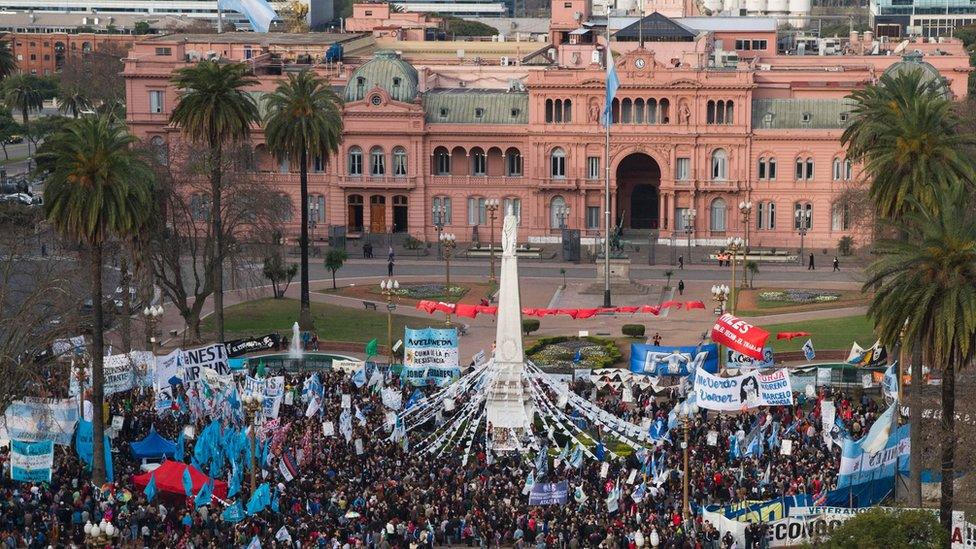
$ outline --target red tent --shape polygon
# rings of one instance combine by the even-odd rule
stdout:
[[[198,493],[201,487],[211,479],[191,465],[176,461],[166,460],[158,468],[151,472],[133,476],[134,485],[142,491],[149,482],[151,477],[155,475],[156,486],[158,493],[171,495],[186,496],[183,484],[183,474],[185,469],[189,468],[194,494]],[[213,494],[221,499],[226,499],[227,485],[226,481],[214,480]]]

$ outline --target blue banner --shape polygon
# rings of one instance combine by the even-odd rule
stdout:
[[[630,368],[633,373],[658,376],[686,376],[697,368],[701,368],[710,373],[717,373],[719,368],[718,353],[717,345],[713,343],[699,346],[661,346],[633,343],[631,347],[631,357]]]
[[[836,487],[840,489],[880,480],[885,481],[894,479],[896,466],[899,471],[907,472],[909,468],[910,447],[909,432],[909,425],[904,425],[896,429],[892,430],[883,449],[872,454],[866,453],[861,446],[866,437],[856,442],[848,438],[843,441],[840,467]]]
[[[533,486],[529,496],[529,505],[562,505],[566,503],[568,495],[568,481],[562,481],[557,483],[535,483]]]
[[[81,420],[78,425],[75,440],[75,448],[78,455],[87,465],[90,469],[92,465],[93,453],[93,426],[91,421]],[[104,453],[105,457],[106,477],[109,482],[114,481],[114,476],[111,452],[110,440],[107,435],[103,435]]]
[[[50,440],[34,443],[12,440],[10,458],[12,480],[24,482],[50,482],[52,475],[54,447],[54,442]]]
[[[458,335],[456,329],[437,329],[433,328],[417,329],[406,328],[404,340],[404,363],[401,378],[415,385],[423,385],[432,384],[440,386],[460,377],[458,346]]]

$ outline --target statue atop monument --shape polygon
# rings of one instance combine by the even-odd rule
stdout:
[[[516,217],[510,209],[504,218],[502,232],[502,253],[503,257],[513,257],[516,255],[517,241],[517,228],[518,222]]]

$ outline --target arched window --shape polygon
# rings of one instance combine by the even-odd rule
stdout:
[[[289,173],[290,169],[290,159],[286,156],[279,159],[279,173],[284,174]]]
[[[832,210],[832,231],[846,231],[850,229],[850,209],[848,204],[834,203]]]
[[[551,178],[565,178],[566,174],[566,156],[563,149],[556,147],[551,154]]]
[[[769,202],[758,202],[757,230],[771,230],[775,228],[775,203]]]
[[[844,181],[848,181],[852,179],[852,174],[853,168],[852,163],[849,159],[845,159],[844,164]]]
[[[565,199],[561,196],[557,195],[550,200],[550,228],[556,229],[565,226],[567,219],[564,217],[568,212]]]
[[[552,123],[554,120],[554,103],[552,99],[546,99],[545,104],[545,123]]]
[[[727,100],[725,107],[725,124],[734,124],[734,105],[732,100]]]
[[[646,118],[645,111],[645,103],[643,99],[639,98],[634,101],[634,124],[641,124],[645,123]]]
[[[800,202],[794,204],[794,229],[799,229],[805,226],[806,230],[812,228],[812,204],[808,203],[798,203]]]
[[[392,157],[393,159],[393,175],[397,177],[403,177],[407,176],[407,153],[404,147],[397,147],[393,149]]]
[[[840,158],[834,158],[832,165],[832,180],[837,181],[841,180],[842,176],[842,162]]]
[[[716,149],[712,154],[711,165],[712,180],[719,181],[727,180],[728,165],[727,152],[723,149]]]
[[[711,100],[707,101],[706,118],[706,124],[715,124],[715,102]]]
[[[554,103],[553,114],[553,121],[560,124],[563,120],[563,104],[562,106],[563,101],[561,99],[557,99]]]
[[[612,106],[611,111],[611,121],[615,124],[620,122],[620,102],[618,98],[614,98],[611,105]]]
[[[363,153],[361,148],[357,146],[349,148],[348,159],[348,174],[351,176],[359,176],[363,175]]]
[[[210,204],[209,197],[205,195],[197,193],[193,193],[190,198],[190,212],[192,220],[196,222],[208,221],[211,209]]]
[[[662,124],[669,124],[669,100],[665,98],[659,101],[659,108],[660,112],[659,117],[659,122]]]
[[[805,158],[800,158],[798,157],[795,162],[795,180],[812,180],[814,176],[814,161],[812,157]]]
[[[356,84],[356,99],[359,100],[363,99],[365,91],[365,85],[366,81],[364,77],[357,77]]]
[[[154,136],[151,140],[151,145],[154,156],[157,162],[162,166],[168,165],[168,148],[165,139],[160,136]]]
[[[325,168],[325,163],[321,155],[315,155],[312,160],[313,160],[312,164],[312,171],[315,173],[322,173]]]
[[[468,225],[472,226],[483,225],[486,223],[487,218],[485,198],[481,197],[469,197],[467,201],[468,205],[467,211]]]
[[[771,230],[775,229],[776,221],[776,207],[775,203],[770,202],[768,205],[768,210],[767,229]]]
[[[515,216],[517,221],[520,225],[521,203],[521,198],[510,197],[503,200],[503,209],[504,215],[507,215],[510,210]]]
[[[522,176],[522,159],[519,149],[511,148],[506,151],[506,176],[512,177],[513,176]]]
[[[769,158],[767,165],[767,174],[769,180],[776,180],[776,158]]]
[[[649,99],[646,104],[647,114],[647,124],[657,124],[658,120],[657,115],[658,104],[656,99]]]
[[[725,100],[721,100],[716,103],[715,111],[715,124],[725,124]]]
[[[309,219],[312,223],[319,224],[325,223],[326,216],[325,205],[325,196],[318,194],[313,194],[309,196]]]
[[[438,147],[434,153],[434,167],[436,175],[450,175],[451,171],[451,154],[443,147]]]
[[[563,106],[562,121],[565,123],[572,123],[572,102],[569,98],[563,101]]]
[[[621,123],[627,124],[632,122],[632,100],[628,98],[624,98],[622,102],[621,107]]]
[[[767,168],[766,160],[764,157],[760,157],[758,161],[758,168],[757,175],[758,179],[763,180],[767,178],[767,172],[766,168]]]
[[[483,149],[477,147],[471,150],[471,174],[475,176],[486,176],[487,157]]]
[[[392,81],[392,88],[390,93],[392,100],[400,100],[401,78],[395,76]]]
[[[762,230],[765,225],[765,220],[766,212],[765,203],[759,202],[756,209],[757,213],[756,218],[756,230]]]
[[[726,231],[726,203],[724,199],[720,198],[717,198],[711,202],[710,229],[713,231]]]
[[[435,224],[448,225],[452,224],[452,206],[450,197],[434,197],[432,201],[432,218]]]
[[[371,149],[370,156],[370,174],[373,176],[381,176],[385,175],[385,155],[383,151],[380,147],[375,147]]]

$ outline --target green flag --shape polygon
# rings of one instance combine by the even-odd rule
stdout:
[[[375,356],[377,354],[378,344],[377,339],[374,338],[367,343],[365,350],[367,357]]]
[[[256,372],[256,376],[259,377],[265,377],[266,373],[264,364],[263,360],[260,360],[257,367]]]

